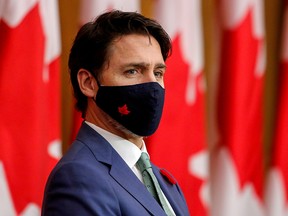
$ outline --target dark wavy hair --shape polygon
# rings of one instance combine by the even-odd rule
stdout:
[[[98,78],[102,68],[109,57],[108,52],[109,47],[114,40],[124,35],[135,34],[147,35],[149,37],[154,37],[160,45],[161,51],[164,61],[168,58],[172,50],[171,41],[169,36],[159,23],[136,12],[124,12],[117,10],[107,12],[97,17],[93,22],[89,22],[82,26],[77,34],[70,52],[68,64],[70,72],[70,77],[74,92],[74,96],[76,99],[76,109],[82,112],[82,117],[85,117],[85,113],[87,108],[87,98],[81,91],[77,79],[77,74],[80,68],[85,69],[94,74],[94,76]]]

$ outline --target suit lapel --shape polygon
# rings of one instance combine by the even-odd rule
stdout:
[[[129,193],[140,203],[153,215],[161,216],[162,215],[166,215],[163,210],[157,202],[151,195],[146,188],[135,175],[132,171],[120,157],[119,155],[116,156],[119,156],[114,158],[117,160],[113,161],[113,162],[110,173],[113,178]]]
[[[130,194],[145,208],[153,215],[161,216],[165,216],[166,214],[154,198],[153,198],[145,187],[119,155],[107,141],[99,134],[89,126],[87,124],[83,123],[79,132],[77,139],[84,143],[92,151],[97,161],[110,165],[110,174],[113,179],[120,185]]]
[[[184,197],[182,197],[178,187],[176,184],[173,184],[163,177],[160,173],[159,169],[153,165],[153,171],[158,180],[158,181],[163,192],[168,200],[176,215],[188,215],[190,214],[186,211],[187,207],[184,206],[183,203],[185,203]]]

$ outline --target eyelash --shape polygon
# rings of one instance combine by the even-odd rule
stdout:
[[[154,73],[155,77],[158,77],[159,74],[161,76],[158,78],[162,78],[164,76],[163,72],[159,71],[155,71]],[[157,74],[158,74],[158,75],[157,76]]]
[[[125,70],[125,74],[128,76],[134,75],[140,71],[136,69],[130,69],[126,71]],[[161,78],[159,79],[163,78],[164,74],[162,71],[156,71],[155,70],[154,75],[156,78]]]
[[[138,71],[135,69],[129,69],[131,70],[127,70],[126,73],[131,74],[131,72],[136,72]],[[134,74],[135,73],[133,73],[133,74]]]

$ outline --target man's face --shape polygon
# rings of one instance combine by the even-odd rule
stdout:
[[[160,47],[157,41],[151,36],[149,41],[149,37],[147,36],[135,34],[130,35],[122,36],[114,41],[111,45],[108,52],[108,60],[102,72],[100,77],[100,81],[101,85],[110,86],[117,86],[138,84],[148,82],[158,82],[164,88],[164,75],[166,67],[162,56]]]

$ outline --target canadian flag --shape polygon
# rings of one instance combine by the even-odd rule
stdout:
[[[141,12],[140,11],[140,0],[83,0],[81,1],[80,10],[80,25],[82,25],[88,22],[92,21],[98,16],[103,13],[108,11],[114,9],[125,11]],[[73,118],[73,124],[71,137],[72,141],[76,136],[83,120],[79,111],[74,110],[72,118]]]
[[[18,215],[33,216],[40,215],[40,210],[45,183],[48,175],[55,164],[61,153],[60,134],[60,72],[59,68],[60,40],[58,13],[58,2],[54,0],[1,0],[0,5],[0,94],[1,102],[0,113],[0,215],[11,216]]]
[[[278,109],[276,119],[275,137],[273,145],[272,166],[269,172],[267,181],[266,196],[267,216],[288,216],[288,165],[287,161],[288,149],[288,85],[288,1],[286,1],[284,17],[283,36],[282,57],[279,78],[280,83],[279,88]]]
[[[219,0],[217,7],[220,24],[220,56],[218,80],[217,105],[217,114],[216,119],[219,139],[213,153],[211,164],[212,175],[211,180],[211,215],[216,216],[260,216],[264,215],[263,194],[264,176],[263,169],[263,146],[262,139],[263,133],[262,129],[263,121],[263,88],[265,65],[264,19],[263,10],[263,0]]]
[[[206,182],[208,177],[208,156],[204,130],[205,126],[205,120],[204,116],[205,110],[204,98],[205,94],[205,81],[203,71],[203,44],[201,10],[201,0],[157,0],[155,7],[155,17],[171,37],[173,45],[173,50],[172,55],[167,61],[167,70],[164,77],[166,92],[164,110],[160,125],[156,133],[149,138],[148,145],[149,152],[154,163],[158,165],[166,168],[177,178],[186,198],[189,210],[194,215],[205,216],[207,213],[208,191]]]

